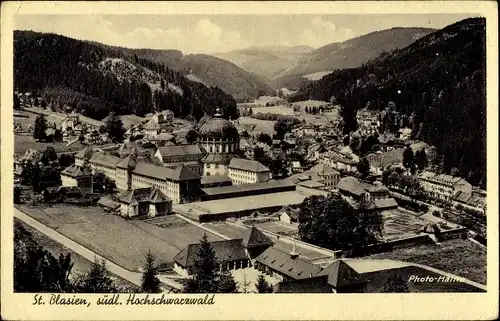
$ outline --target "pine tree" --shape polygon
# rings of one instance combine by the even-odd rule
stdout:
[[[193,274],[192,278],[188,280],[185,290],[188,293],[216,293],[218,288],[217,276],[218,268],[213,247],[208,241],[206,233],[205,233],[202,238],[196,254],[193,270]]]
[[[117,292],[117,288],[114,283],[114,281],[111,277],[109,272],[107,269],[105,260],[99,260],[96,256],[95,260],[90,269],[77,283],[76,289],[77,287],[78,292],[85,293],[112,293]]]
[[[238,293],[237,289],[237,285],[231,273],[230,272],[227,268],[223,268],[219,275],[218,288],[218,292],[221,293]]]
[[[44,115],[39,115],[36,119],[34,128],[33,137],[37,140],[43,140],[47,137],[45,133],[47,128],[47,124],[46,119]]]
[[[146,256],[146,261],[143,267],[144,271],[142,276],[141,291],[147,293],[161,293],[160,281],[157,276],[157,270],[154,264],[156,258],[154,254],[149,250]]]
[[[414,163],[414,154],[412,149],[408,146],[407,146],[404,151],[403,154],[403,165],[404,165],[406,169],[411,169]]]
[[[257,277],[257,282],[256,286],[258,293],[272,293],[272,288],[270,284],[266,281],[263,274],[259,274],[258,279]]]

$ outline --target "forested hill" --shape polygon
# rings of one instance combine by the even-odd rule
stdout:
[[[238,100],[250,100],[258,97],[262,95],[274,95],[275,92],[266,81],[239,67],[232,62],[209,55],[203,54],[193,54],[183,55],[182,51],[174,50],[136,49],[123,48],[115,47],[114,49],[121,51],[126,55],[135,55],[159,63],[164,64],[171,69],[176,70],[186,75],[190,74],[205,83],[211,86],[216,86],[228,93]]]
[[[444,172],[457,174],[467,179],[473,184],[486,185],[486,77],[486,43],[485,28],[486,22],[484,18],[471,18],[456,23],[423,37],[407,47],[381,56],[358,68],[338,70],[303,88],[290,99],[296,101],[311,99],[328,100],[333,96],[345,107],[344,115],[354,115],[353,111],[366,106],[375,109],[384,109],[390,101],[395,103],[397,111],[412,116],[413,136],[436,146],[442,157],[442,167]]]
[[[225,117],[238,118],[235,98],[216,87],[211,87],[199,82],[190,80],[181,73],[172,69],[161,63],[155,62],[141,57],[126,55],[119,51],[100,45],[53,34],[45,34],[28,31],[14,31],[14,89],[23,92],[32,92],[41,94],[45,101],[56,108],[61,108],[66,105],[73,107],[84,115],[97,119],[102,119],[112,111],[121,114],[136,114],[140,116],[156,110],[171,109],[177,117],[184,118],[191,116],[199,120],[205,113],[213,114],[218,107],[222,108]]]

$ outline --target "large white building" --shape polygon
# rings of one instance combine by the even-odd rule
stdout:
[[[418,176],[419,180],[425,192],[429,194],[430,196],[441,199],[445,201],[451,201],[454,196],[460,191],[466,193],[472,193],[472,185],[462,178],[458,177],[454,177],[449,175],[443,174],[437,174],[429,171],[425,171]]]
[[[257,161],[239,158],[232,158],[228,166],[229,170],[228,176],[230,177],[234,185],[247,184],[256,183],[260,183],[268,181],[271,177],[271,172],[268,168]]]

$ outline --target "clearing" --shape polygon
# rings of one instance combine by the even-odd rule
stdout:
[[[82,150],[86,146],[78,142],[73,143],[69,146],[65,146],[68,142],[55,142],[51,143],[39,142],[34,139],[31,135],[26,135],[14,135],[14,153],[19,155],[24,154],[27,150],[31,149],[40,150],[44,150],[46,147],[51,146],[58,152],[73,152]]]
[[[294,111],[292,107],[288,107],[284,105],[278,105],[280,106],[260,107],[252,108],[253,115],[254,114],[261,113],[265,114],[267,113],[285,115],[294,115]]]
[[[255,133],[253,134],[265,133],[269,134],[272,137],[274,134],[274,126],[276,122],[274,121],[261,120],[249,117],[241,117],[236,121],[239,126],[244,127],[247,125],[251,126],[255,126],[253,130],[247,132],[250,134]]]
[[[149,249],[156,254],[159,264],[172,262],[175,255],[186,246],[191,243],[197,243],[205,231],[195,226],[189,226],[165,229],[139,220],[127,220],[122,217],[105,213],[100,207],[78,207],[59,204],[49,207],[40,206],[35,208],[27,206],[18,206],[22,211],[37,220],[94,252],[125,268],[130,271],[138,272]],[[209,240],[218,240],[216,236],[208,234]]]

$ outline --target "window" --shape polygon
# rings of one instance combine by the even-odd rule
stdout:
[[[218,169],[219,168],[219,164],[215,164],[215,168]]]
[[[210,176],[210,172],[208,172],[207,171],[206,176]]]
[[[210,164],[206,164],[206,168],[210,168]]]

